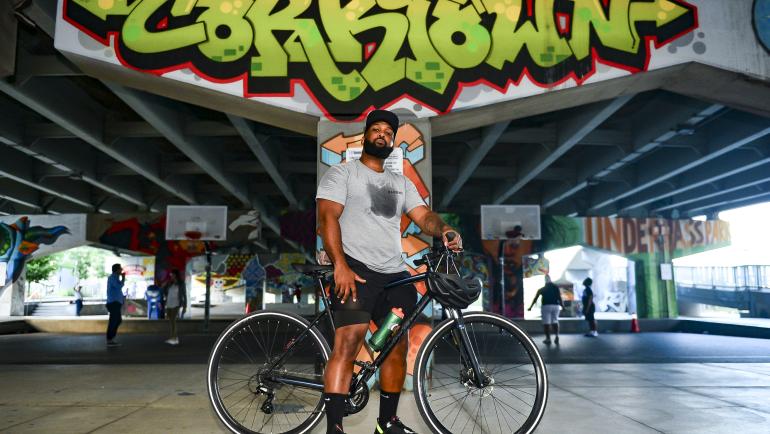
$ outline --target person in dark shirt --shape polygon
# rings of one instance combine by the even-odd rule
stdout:
[[[584,290],[581,298],[583,309],[583,313],[587,322],[588,322],[590,330],[585,336],[590,337],[598,337],[597,325],[594,314],[595,314],[595,310],[594,295],[591,287],[592,283],[592,279],[590,277],[583,280]]]
[[[551,331],[553,332],[555,344],[559,345],[559,332],[558,319],[560,311],[564,308],[559,287],[552,282],[550,276],[545,274],[546,285],[538,290],[528,310],[531,310],[536,303],[538,298],[542,296],[541,312],[543,325],[546,338],[543,342],[547,345],[551,345]]]

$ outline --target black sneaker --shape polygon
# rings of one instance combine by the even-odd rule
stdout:
[[[410,428],[404,425],[397,416],[393,416],[388,422],[383,424],[378,418],[374,434],[416,434],[416,432]]]

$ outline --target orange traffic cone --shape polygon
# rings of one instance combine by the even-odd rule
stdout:
[[[638,321],[637,316],[636,314],[632,314],[631,323],[631,330],[629,330],[633,333],[639,333],[640,329]]]

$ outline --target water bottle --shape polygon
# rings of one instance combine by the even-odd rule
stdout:
[[[368,341],[370,348],[375,351],[380,351],[384,346],[388,339],[404,319],[404,314],[401,308],[393,308],[379,328]]]

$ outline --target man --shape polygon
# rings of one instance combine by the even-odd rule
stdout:
[[[545,278],[546,282],[544,286],[538,290],[528,310],[531,311],[538,299],[542,295],[541,316],[546,338],[543,342],[547,345],[551,345],[551,328],[554,336],[554,344],[559,345],[559,330],[558,319],[560,311],[564,308],[559,287],[552,282],[550,276],[546,273]]]
[[[598,337],[597,324],[595,318],[595,310],[594,295],[591,288],[592,282],[591,277],[584,279],[583,283],[584,287],[583,293],[581,299],[583,307],[583,313],[591,331],[585,334],[586,337]]]
[[[77,316],[81,316],[81,312],[83,307],[83,300],[84,298],[82,292],[82,285],[77,285],[74,291],[75,293],[76,315]]]
[[[403,212],[428,235],[442,238],[446,246],[455,251],[461,251],[460,235],[426,206],[413,183],[408,178],[384,169],[384,160],[392,153],[399,122],[396,114],[383,110],[374,110],[367,116],[363,141],[364,148],[360,160],[331,167],[320,181],[317,196],[319,229],[325,251],[334,266],[335,289],[332,298],[332,309],[337,327],[333,351],[325,371],[325,394],[328,434],[343,433],[342,423],[353,370],[353,363],[363,343],[370,319],[380,323],[393,308],[401,308],[407,317],[417,302],[416,288],[411,285],[384,291],[383,286],[389,282],[409,275],[402,257],[400,222]],[[384,362],[380,371],[380,409],[375,434],[414,433],[395,416],[406,373],[407,340],[405,336]],[[445,235],[450,232],[457,234],[450,243]]]
[[[107,342],[107,346],[111,347],[121,345],[114,340],[119,326],[122,321],[121,313],[124,300],[123,289],[125,282],[125,275],[120,264],[112,264],[112,274],[108,277],[107,288],[107,298],[106,307],[109,313],[109,318],[106,336]]]

